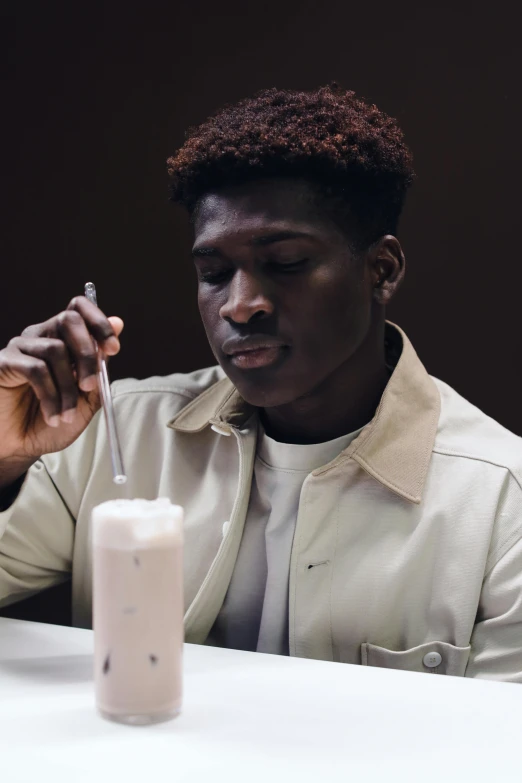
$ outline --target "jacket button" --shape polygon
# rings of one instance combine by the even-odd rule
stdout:
[[[442,661],[442,656],[437,652],[433,651],[428,653],[424,656],[423,661],[424,665],[429,668],[434,668],[440,665]]]
[[[225,427],[226,426],[222,426],[215,424],[211,424],[211,429],[217,433],[221,435],[228,436],[232,435],[231,434],[230,430]]]

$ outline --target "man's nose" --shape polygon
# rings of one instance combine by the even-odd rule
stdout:
[[[259,317],[272,314],[274,310],[274,306],[263,287],[261,282],[254,274],[241,270],[237,270],[230,283],[228,290],[228,297],[226,302],[220,309],[219,313],[221,318],[231,320],[237,323],[247,323],[254,317]]]

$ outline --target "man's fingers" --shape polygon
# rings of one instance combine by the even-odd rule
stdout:
[[[78,387],[85,392],[93,391],[98,386],[98,349],[107,358],[118,353],[120,349],[119,336],[124,326],[123,320],[117,316],[106,317],[102,311],[85,297],[79,296],[72,299],[68,306],[64,311],[42,323],[29,326],[22,332],[21,339],[24,344],[18,347],[23,352],[37,356],[48,363],[52,377],[56,380],[57,389],[64,400],[55,401],[52,407],[59,414],[75,408],[77,401],[77,391]],[[39,395],[45,394],[40,381]]]
[[[79,312],[72,310],[64,310],[57,318],[57,337],[65,343],[76,369],[78,385],[86,392],[96,387],[96,376],[98,368],[96,346],[84,320]]]
[[[118,352],[120,347],[114,326],[101,310],[84,296],[77,296],[72,299],[65,312],[77,312],[83,319],[89,332],[96,341],[103,352],[109,355],[113,355]],[[123,329],[123,321],[118,319],[121,323]]]
[[[48,362],[49,354],[49,348],[41,344],[47,342],[43,339],[37,339],[18,337],[10,341],[7,349],[3,351],[0,360],[0,373],[6,386],[15,387],[26,382],[31,386],[40,404],[42,415],[49,426],[58,426],[62,408],[61,394],[53,376]]]

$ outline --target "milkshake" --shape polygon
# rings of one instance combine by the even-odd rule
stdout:
[[[151,501],[140,499],[107,501],[94,508],[92,514],[93,572],[93,621],[95,644],[94,660],[96,701],[99,712],[106,718],[120,722],[134,724],[156,723],[173,717],[180,712],[182,693],[183,597],[182,535],[183,509],[170,503],[166,497]]]

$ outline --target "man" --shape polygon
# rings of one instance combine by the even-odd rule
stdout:
[[[168,162],[173,200],[186,206],[193,220],[199,308],[218,366],[191,373],[113,383],[113,392],[132,495],[139,497],[167,496],[185,508],[186,641],[360,664],[522,682],[522,440],[490,419],[444,383],[428,375],[403,331],[385,320],[385,308],[402,282],[406,262],[395,234],[405,195],[413,179],[411,157],[395,121],[355,96],[334,86],[311,92],[269,90],[222,111],[191,132],[184,146]],[[0,602],[6,604],[66,579],[72,570],[74,623],[88,628],[91,623],[90,511],[95,504],[118,495],[112,482],[104,422],[100,415],[91,334],[109,356],[118,351],[122,321],[105,315],[83,297],[76,297],[62,314],[27,329],[0,353],[0,485],[4,491],[0,516]]]

